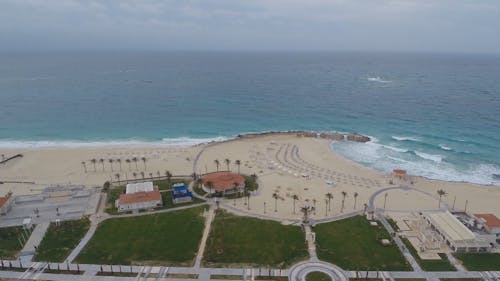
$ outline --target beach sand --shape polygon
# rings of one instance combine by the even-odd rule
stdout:
[[[23,153],[24,157],[15,159],[0,167],[0,177],[2,181],[32,181],[36,184],[0,184],[0,196],[11,190],[14,194],[24,194],[35,193],[48,185],[69,183],[101,186],[107,180],[116,180],[115,174],[119,173],[121,179],[134,179],[133,172],[140,179],[143,171],[148,178],[149,173],[164,175],[166,169],[175,175],[190,175],[193,171],[193,166],[196,156],[201,153],[196,165],[196,174],[216,171],[215,158],[220,161],[220,170],[227,170],[225,159],[231,159],[230,170],[237,171],[238,167],[234,164],[235,160],[241,160],[240,171],[245,174],[257,174],[260,186],[259,190],[250,198],[250,212],[281,218],[298,218],[302,216],[298,209],[306,204],[317,206],[313,218],[325,218],[326,194],[332,193],[331,207],[326,216],[330,216],[340,214],[343,199],[342,192],[346,192],[343,212],[347,213],[356,210],[362,210],[372,194],[378,190],[389,187],[396,187],[401,184],[412,186],[412,190],[393,189],[380,193],[374,200],[376,207],[383,207],[385,194],[387,194],[386,207],[394,212],[418,210],[438,210],[437,190],[442,189],[447,192],[442,201],[452,207],[455,200],[455,209],[463,210],[468,199],[467,211],[474,213],[493,213],[500,217],[500,187],[432,180],[419,177],[413,177],[413,184],[408,181],[390,183],[392,176],[361,166],[331,151],[328,140],[314,138],[275,134],[188,147],[124,147],[0,149],[3,154],[8,155]],[[242,210],[248,210],[243,199],[232,200],[228,199],[224,203]],[[104,167],[98,162],[95,170],[89,159],[93,158],[105,160]],[[134,163],[128,164],[124,161],[138,156],[137,169]],[[292,195],[298,195],[295,214],[293,208],[294,202]],[[115,159],[112,172],[108,159]],[[273,197],[274,192],[280,196],[276,203]],[[116,159],[121,159],[122,164],[121,172]],[[82,161],[86,162],[87,173],[84,172]],[[139,158],[146,157],[146,166]],[[329,185],[326,181],[331,181],[334,185]],[[354,207],[356,192],[356,209]],[[275,213],[275,202],[278,208]]]

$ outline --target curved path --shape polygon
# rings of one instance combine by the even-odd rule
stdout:
[[[289,281],[305,281],[306,276],[311,272],[319,271],[324,273],[328,275],[334,281],[348,281],[349,279],[347,273],[340,268],[332,264],[320,261],[307,261],[296,264],[290,268],[289,273]]]

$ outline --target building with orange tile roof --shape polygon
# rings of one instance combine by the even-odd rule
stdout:
[[[115,201],[115,205],[119,212],[131,211],[143,209],[148,209],[163,206],[161,194],[157,189],[152,191],[141,191],[133,193],[121,194],[119,198]]]
[[[10,193],[6,196],[2,197],[0,197],[0,215],[4,215],[8,212],[10,211],[12,205],[13,199],[13,198]]]
[[[231,194],[239,192],[245,187],[245,181],[244,177],[239,174],[230,172],[217,172],[213,173],[205,174],[202,178],[202,187],[206,192],[210,193],[214,193]]]
[[[500,238],[500,219],[493,214],[474,214],[474,215],[485,228],[489,233],[498,235],[496,236]]]

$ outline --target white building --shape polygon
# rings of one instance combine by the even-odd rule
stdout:
[[[126,194],[129,194],[139,192],[147,192],[155,190],[152,182],[142,182],[138,183],[126,184]]]
[[[442,238],[451,249],[455,252],[486,252],[490,250],[490,246],[489,242],[476,236],[473,232],[458,220],[454,215],[447,211],[446,212],[432,213],[427,213],[424,215],[425,219],[430,225]]]
[[[132,211],[142,209],[148,209],[163,206],[161,194],[157,189],[152,191],[141,191],[133,193],[120,195],[120,198],[115,201],[115,205],[119,212]]]

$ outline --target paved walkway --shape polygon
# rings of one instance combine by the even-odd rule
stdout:
[[[35,247],[38,247],[44,236],[50,224],[49,222],[44,222],[36,225],[28,240],[21,251],[20,255],[23,256],[30,256],[34,255],[36,250]]]
[[[209,233],[210,233],[211,225],[215,215],[215,207],[212,205],[209,210],[206,216],[205,226],[203,234],[197,254],[194,267],[196,268],[200,268],[200,267],[204,252]]]
[[[318,260],[316,252],[315,235],[315,233],[314,233],[309,225],[305,225],[304,227],[305,231],[305,236],[308,246],[308,250],[311,262],[312,261],[316,261]]]

